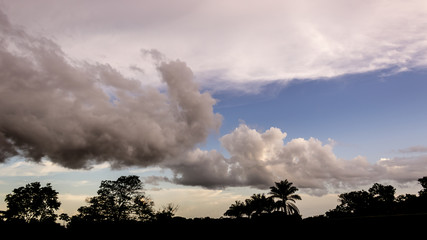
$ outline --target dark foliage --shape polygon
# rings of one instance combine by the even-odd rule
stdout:
[[[50,182],[43,188],[39,182],[35,182],[28,184],[24,187],[20,187],[13,190],[12,193],[6,195],[5,201],[7,204],[7,211],[3,212],[3,218],[10,222],[23,222],[27,223],[40,222],[44,223],[49,222],[55,222],[57,218],[55,211],[58,210],[61,204],[58,200],[58,192],[52,189]]]
[[[295,200],[301,200],[301,197],[299,195],[295,194],[298,190],[299,189],[294,186],[293,187],[293,183],[288,181],[289,180],[283,180],[285,181],[275,182],[275,186],[270,187],[270,193],[272,198],[274,199],[278,199],[275,203],[277,209],[284,212],[286,215],[290,215],[299,214],[299,210],[294,203],[297,201]]]
[[[403,214],[427,213],[427,195],[425,194],[427,191],[427,176],[418,180],[423,187],[418,196],[411,194],[400,195],[395,198],[395,188],[390,185],[384,185],[376,183],[367,191],[364,190],[345,193],[339,195],[340,204],[335,208],[325,213],[330,218],[354,217],[363,216],[373,216],[382,215]]]
[[[135,220],[144,221],[151,218],[154,212],[152,208],[154,204],[143,192],[143,185],[138,176],[123,176],[114,181],[108,180],[102,181],[98,191],[98,195],[94,197],[87,199],[88,206],[83,206],[78,209],[79,214],[71,218],[72,222],[79,222],[83,221],[96,222],[112,222],[135,221]]]
[[[290,182],[284,179],[284,181],[276,182],[274,186],[270,187],[270,196],[266,198],[265,194],[253,194],[250,198],[245,200],[244,202],[238,201],[231,205],[224,215],[234,218],[241,218],[245,216],[249,218],[259,217],[262,215],[266,215],[278,212],[280,212],[284,215],[299,215],[299,210],[295,204],[296,200],[301,200],[301,197],[295,193],[299,190]]]

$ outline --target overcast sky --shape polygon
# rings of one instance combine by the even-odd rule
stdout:
[[[2,0],[0,4],[0,195],[1,199],[14,188],[32,181],[51,182],[64,204],[61,210],[73,214],[86,198],[95,194],[101,180],[114,179],[122,175],[137,174],[143,179],[148,193],[158,205],[174,202],[181,206],[178,214],[186,217],[205,216],[220,217],[234,200],[246,198],[253,193],[264,192],[276,181],[288,178],[302,191],[301,211],[304,216],[323,213],[336,205],[336,193],[357,189],[381,182],[394,184],[402,192],[417,192],[416,179],[427,175],[427,110],[425,106],[427,102],[427,3],[423,1],[350,1],[327,0],[319,1],[199,1],[193,0],[171,1],[108,1]]]

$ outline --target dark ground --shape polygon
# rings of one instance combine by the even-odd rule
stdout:
[[[413,214],[407,215],[372,216],[330,219],[323,217],[300,219],[294,218],[290,219],[278,219],[260,218],[251,220],[245,219],[212,219],[208,218],[198,219],[186,219],[177,217],[164,222],[148,223],[129,222],[125,223],[85,223],[72,225],[66,228],[57,224],[26,224],[0,223],[1,237],[8,236],[14,239],[34,238],[51,239],[98,239],[102,238],[115,239],[190,239],[209,239],[213,238],[228,239],[267,239],[271,238],[280,239],[288,239],[292,237],[300,237],[301,239],[312,238],[354,239],[359,238],[370,239],[377,238],[381,239],[388,238],[423,238],[427,224],[427,214]]]

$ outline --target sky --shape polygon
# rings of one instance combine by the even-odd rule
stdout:
[[[144,182],[146,191],[158,208],[170,202],[180,205],[177,215],[188,217],[220,217],[234,201],[244,199],[255,193],[268,193],[268,188],[276,181],[287,179],[298,187],[303,200],[297,203],[304,217],[321,214],[337,205],[337,193],[366,188],[377,182],[394,185],[399,193],[415,193],[422,188],[415,181],[427,174],[427,110],[425,106],[427,102],[427,3],[423,1],[344,1],[332,0],[310,1],[205,1],[131,0],[124,2],[108,1],[2,0],[0,6],[0,197],[29,182],[51,183],[58,192],[62,205],[60,211],[74,215],[87,197],[94,196],[102,180],[113,180],[123,175],[138,175]],[[7,207],[0,201],[0,209]]]

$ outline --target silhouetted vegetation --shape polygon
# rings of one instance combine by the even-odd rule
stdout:
[[[40,223],[55,222],[57,218],[55,211],[58,210],[61,204],[58,200],[58,192],[52,189],[51,185],[49,183],[43,188],[39,182],[33,182],[25,186],[14,189],[12,193],[6,195],[5,201],[8,209],[4,212],[4,216],[8,221],[29,223],[38,222]]]
[[[340,203],[336,208],[326,212],[326,216],[330,218],[365,216],[400,214],[427,213],[427,177],[417,179],[423,188],[419,193],[419,197],[413,194],[406,194],[395,197],[395,188],[390,185],[384,185],[376,183],[367,191],[364,190],[356,191],[340,194],[338,199]]]
[[[98,191],[98,195],[94,197],[87,199],[88,206],[83,206],[78,209],[79,214],[73,217],[72,221],[85,221],[98,222],[107,221],[116,222],[133,220],[144,221],[150,219],[153,215],[153,201],[146,196],[143,191],[143,185],[138,176],[123,176],[114,181],[108,180],[102,181]]]
[[[49,183],[43,188],[38,181],[16,189],[6,196],[7,210],[0,212],[0,230],[4,233],[11,232],[28,235],[49,233],[56,234],[69,234],[74,237],[83,232],[89,232],[97,237],[126,232],[129,236],[142,232],[155,234],[160,233],[164,236],[174,236],[178,234],[189,237],[187,231],[209,231],[209,237],[229,236],[246,237],[261,236],[279,236],[297,233],[306,236],[310,236],[324,232],[328,235],[338,235],[350,232],[354,235],[363,236],[367,233],[382,237],[386,235],[392,236],[397,232],[409,234],[408,230],[423,226],[427,219],[427,177],[417,179],[423,188],[416,194],[406,194],[395,196],[396,190],[393,186],[376,183],[366,191],[362,190],[339,194],[339,204],[333,209],[328,211],[323,215],[301,219],[296,202],[302,198],[296,193],[298,189],[291,182],[284,180],[276,183],[271,187],[268,194],[253,194],[250,198],[233,203],[224,214],[225,218],[198,218],[190,219],[174,216],[179,206],[170,203],[158,210],[154,210],[154,203],[144,192],[143,185],[138,176],[123,176],[115,180],[108,180],[102,181],[96,196],[87,199],[87,205],[79,208],[77,214],[71,217],[64,213],[58,216],[55,212],[61,204],[58,200],[58,192],[54,190]],[[67,227],[59,225],[56,221],[67,223]],[[360,230],[366,228],[365,232]]]
[[[299,210],[294,203],[295,203],[295,200],[301,200],[300,196],[294,193],[298,191],[298,187],[292,186],[292,182],[289,182],[286,180],[283,181],[277,182],[276,181],[275,186],[270,187],[270,193],[272,198],[274,199],[278,199],[275,203],[277,209],[283,211],[286,215],[290,215],[299,214]]]
[[[276,181],[275,186],[270,187],[270,196],[266,198],[265,194],[253,194],[250,198],[245,200],[244,202],[238,201],[231,205],[229,209],[223,215],[235,218],[240,218],[244,216],[249,218],[258,217],[262,215],[271,214],[275,211],[275,215],[279,215],[276,211],[280,212],[284,214],[281,215],[299,215],[299,210],[295,204],[295,200],[301,200],[301,197],[294,193],[299,190],[294,186],[292,186],[292,182],[289,182],[286,180],[283,181],[277,182]]]

